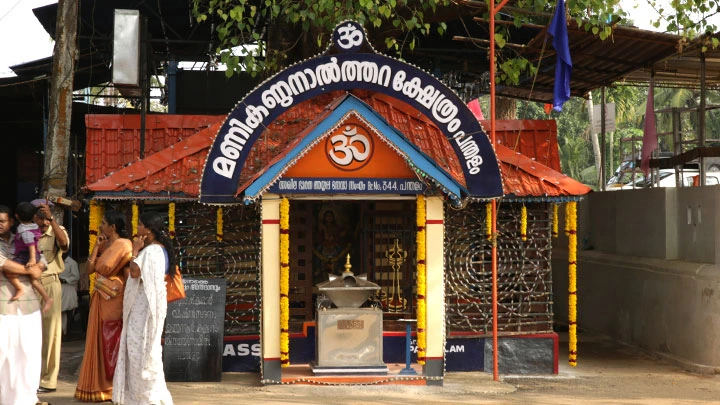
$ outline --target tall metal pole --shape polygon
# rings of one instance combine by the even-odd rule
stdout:
[[[606,129],[605,125],[606,115],[606,96],[605,89],[604,85],[601,89],[601,116],[600,120],[601,126],[601,139],[600,143],[601,147],[601,156],[600,183],[600,188],[602,191],[606,191],[606,184],[607,180],[606,171],[606,157],[607,153],[606,138]]]
[[[168,62],[168,72],[167,76],[168,92],[167,96],[168,98],[168,114],[176,114],[177,110],[177,82],[178,62],[173,59]]]
[[[492,273],[492,303],[493,323],[492,327],[493,345],[493,381],[499,381],[498,362],[498,326],[497,322],[498,312],[497,273],[497,199],[493,199],[491,203],[492,217],[491,237],[492,245],[491,263]],[[490,7],[490,27],[489,31],[490,39],[490,58],[489,62],[490,90],[490,111],[491,143],[493,148],[495,148],[496,142],[496,106],[495,83],[495,15],[509,0],[503,0],[496,7],[493,0]]]
[[[706,145],[706,89],[706,56],[705,52],[700,52],[700,61],[701,65],[700,78],[700,101],[698,123],[699,128],[698,135],[698,146],[703,149]],[[701,187],[706,184],[706,175],[705,160],[704,156],[700,154],[699,163],[699,177]]]
[[[139,76],[141,92],[140,107],[141,105],[140,126],[140,134],[139,155],[140,159],[144,159],[145,155],[146,131],[146,118],[149,107],[149,82],[147,62],[148,56],[147,44],[150,43],[146,40],[148,33],[148,21],[146,17],[141,17],[140,47]]]

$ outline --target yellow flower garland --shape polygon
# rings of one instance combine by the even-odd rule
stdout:
[[[426,205],[424,196],[418,194],[416,219],[417,231],[416,239],[417,247],[417,355],[418,363],[422,365],[425,364],[426,356],[426,303],[425,299],[427,287],[426,280]]]
[[[570,216],[569,212],[570,208],[570,203],[567,203],[565,208],[565,235],[568,236],[569,236],[570,223]]]
[[[169,237],[172,239],[176,238],[175,237],[175,203],[171,201],[168,205],[168,227]]]
[[[222,241],[223,239],[223,211],[222,207],[218,207],[216,213],[216,237],[217,241]]]
[[[558,212],[559,204],[553,202],[552,207],[552,237],[556,238],[559,236],[558,225],[559,221],[558,220]]]
[[[492,205],[489,201],[486,205],[485,229],[485,233],[487,240],[491,240],[492,234]]]
[[[139,217],[139,210],[138,206],[136,202],[133,202],[132,207],[132,222],[131,220],[132,228],[132,236],[133,238],[137,236],[137,232]]]
[[[290,366],[289,355],[289,199],[283,198],[280,205],[280,301],[280,359],[282,368]]]
[[[97,200],[90,200],[89,223],[89,255],[92,251],[97,241],[99,226],[102,220],[104,208]],[[89,275],[89,292],[91,296],[94,291],[95,277],[95,273]]]
[[[527,210],[525,205],[524,204],[521,208],[521,222],[520,231],[521,239],[524,241],[528,240],[527,239]]]
[[[568,290],[569,318],[569,366],[577,366],[577,211],[576,202],[569,202],[567,205],[567,221],[568,227],[566,230],[569,239],[568,246],[569,275]]]

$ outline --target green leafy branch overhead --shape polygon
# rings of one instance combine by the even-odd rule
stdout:
[[[440,34],[444,33],[445,25],[443,21],[432,26],[426,19],[426,15],[432,15],[439,6],[447,6],[451,4],[451,0],[429,0],[417,1],[395,0],[384,1],[370,0],[339,1],[329,0],[303,0],[299,1],[283,0],[193,0],[193,14],[199,23],[212,23],[219,41],[216,51],[221,57],[221,61],[228,65],[229,76],[234,71],[245,70],[255,74],[264,70],[274,71],[283,67],[285,49],[274,49],[267,44],[268,30],[275,30],[280,27],[294,26],[306,33],[314,33],[316,49],[322,49],[327,42],[329,34],[337,23],[344,20],[354,20],[367,27],[379,28],[385,24],[400,32],[410,33],[407,41],[391,36],[385,37],[385,45],[399,53],[406,44],[412,50],[415,45],[415,35],[428,35],[433,28]],[[253,45],[240,54],[232,50],[234,47]],[[290,38],[286,38],[290,48],[295,45]]]
[[[311,56],[324,49],[336,24],[344,20],[355,20],[374,33],[375,44],[384,42],[386,52],[400,58],[413,51],[424,37],[445,35],[450,20],[472,21],[473,16],[488,19],[488,2],[469,0],[193,0],[193,15],[198,22],[209,27],[217,37],[215,51],[227,68],[226,74],[230,76],[240,71],[268,75],[305,57]],[[514,26],[498,25],[494,36],[498,48],[497,61],[500,79],[514,85],[522,75],[533,75],[534,67],[527,60],[518,57],[507,44],[512,43],[512,28],[520,28],[524,24],[547,25],[556,5],[556,0],[511,0],[496,18],[514,22]],[[662,13],[668,29],[692,38],[699,33],[712,32],[717,28],[708,23],[708,17],[716,13],[719,5],[713,0],[671,0],[672,9],[666,10],[657,5],[660,0],[637,0],[645,1]],[[619,0],[566,0],[566,13],[580,28],[599,36],[603,40],[611,38],[614,24],[624,21],[628,14],[619,8]],[[717,47],[717,39],[709,37],[707,47]]]

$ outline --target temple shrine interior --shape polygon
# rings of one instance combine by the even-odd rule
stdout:
[[[349,259],[352,272],[357,276],[366,275],[368,281],[381,285],[381,290],[364,304],[383,307],[386,330],[402,330],[403,325],[392,321],[403,318],[412,318],[415,314],[415,295],[414,270],[415,264],[416,208],[414,199],[403,200],[362,201],[326,200],[296,200],[291,204],[290,219],[290,316],[291,330],[301,329],[303,322],[314,320],[316,304],[319,296],[317,284],[328,280],[330,275],[340,276]]]

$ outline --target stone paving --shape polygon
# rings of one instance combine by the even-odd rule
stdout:
[[[493,381],[492,374],[483,372],[456,372],[447,374],[443,386],[377,386],[261,385],[259,373],[224,373],[222,383],[191,383],[173,382],[167,383],[176,404],[254,403],[283,404],[366,404],[370,402],[388,404],[576,404],[720,404],[720,376],[687,372],[677,365],[632,347],[620,344],[602,335],[585,332],[580,335],[578,367],[569,367],[566,360],[567,346],[566,336],[561,335],[561,357],[558,375],[500,375],[500,381]],[[61,374],[57,392],[41,395],[40,399],[55,405],[78,404],[73,397],[78,370],[84,349],[84,341],[76,339],[63,342]]]

